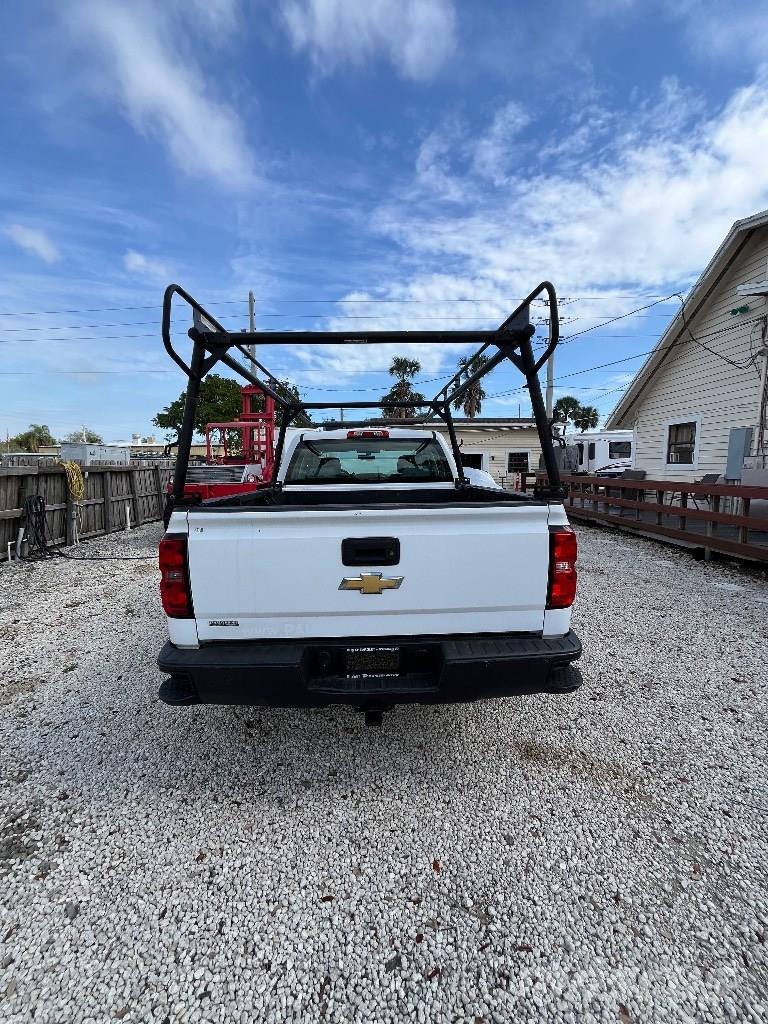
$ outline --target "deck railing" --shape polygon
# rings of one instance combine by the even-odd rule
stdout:
[[[607,478],[587,476],[566,476],[562,479],[569,485],[569,496],[566,502],[570,517],[614,525],[627,530],[664,537],[685,545],[703,549],[707,561],[713,551],[768,562],[768,486],[747,486],[666,480]]]

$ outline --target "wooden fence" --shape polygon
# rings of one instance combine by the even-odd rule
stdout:
[[[708,561],[713,551],[768,563],[768,486],[756,487],[663,480],[629,480],[583,476],[564,476],[563,480],[570,488],[566,506],[570,517],[608,524],[643,534],[666,538],[679,544],[703,549],[705,557]]]
[[[95,537],[125,528],[129,515],[131,524],[139,526],[162,518],[167,486],[173,469],[159,466],[126,467],[92,466],[83,469],[85,489],[84,502],[79,502],[79,538]],[[38,466],[0,468],[0,559],[6,559],[8,542],[15,546],[18,531],[23,522],[23,508],[25,497],[39,495],[45,500],[48,537],[50,543],[70,545],[73,541],[75,519],[78,509],[70,497],[64,468],[58,465],[42,464]]]
[[[566,503],[570,517],[611,525],[703,549],[707,559],[713,551],[768,562],[768,503],[768,488],[677,481],[629,480],[583,476],[564,476],[570,492]],[[166,493],[173,469],[163,465],[124,467],[93,466],[84,469],[85,497],[79,512],[79,537],[87,538],[125,529],[129,513],[132,526],[162,519]],[[58,465],[43,464],[0,469],[0,559],[6,559],[8,542],[14,545],[22,522],[25,497],[39,495],[45,500],[48,537],[52,544],[72,544],[76,507],[70,498],[64,468]],[[527,474],[523,486],[528,489],[534,482],[535,474]]]

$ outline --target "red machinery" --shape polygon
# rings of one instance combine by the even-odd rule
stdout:
[[[208,423],[205,428],[206,446],[206,462],[201,465],[189,465],[184,490],[185,494],[198,496],[201,500],[254,490],[271,482],[274,469],[275,404],[272,398],[253,385],[241,387],[242,404],[240,418],[234,421]]]
[[[236,421],[208,423],[205,428],[207,460],[208,464],[261,465],[260,479],[266,482],[270,480],[273,467],[275,413],[274,400],[255,386],[249,385],[241,388],[242,405],[240,418]],[[239,434],[239,443],[233,445],[233,453],[229,451],[232,439],[229,435],[234,432]],[[263,409],[256,411],[253,407],[257,404],[263,405]],[[213,439],[216,432],[220,433],[218,443]],[[223,454],[213,454],[218,449],[223,449]]]

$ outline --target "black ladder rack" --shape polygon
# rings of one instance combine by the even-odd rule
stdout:
[[[163,296],[162,337],[167,352],[188,377],[182,426],[180,431],[172,494],[169,499],[172,505],[184,505],[184,492],[201,381],[220,362],[272,397],[283,413],[275,453],[276,465],[281,460],[288,423],[299,414],[330,409],[402,409],[403,401],[289,402],[272,387],[275,378],[245,347],[254,344],[279,345],[370,345],[394,343],[474,344],[480,346],[467,362],[470,367],[477,356],[491,351],[486,363],[472,375],[462,380],[466,370],[455,374],[433,399],[409,404],[425,412],[407,419],[384,420],[389,426],[426,425],[440,418],[446,425],[459,475],[458,487],[466,486],[451,410],[471,386],[508,358],[525,378],[538,431],[547,479],[537,485],[533,496],[546,501],[562,501],[567,494],[561,480],[538,374],[559,343],[559,321],[555,287],[545,280],[528,295],[499,327],[490,330],[321,332],[305,331],[279,331],[229,332],[188,293],[177,284],[168,285]],[[193,344],[189,365],[184,361],[173,346],[170,326],[174,295],[190,305],[194,324],[187,332]],[[536,329],[530,322],[530,305],[543,294],[547,298],[549,334],[544,352],[536,359],[531,342]],[[344,422],[344,426],[374,425],[371,420]],[[233,351],[249,361],[250,369],[231,355]]]

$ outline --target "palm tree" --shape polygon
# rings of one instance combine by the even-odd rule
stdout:
[[[582,405],[575,397],[566,395],[558,399],[553,410],[553,420],[563,422],[570,422],[582,433],[597,426],[599,421],[599,412],[594,406]]]
[[[417,360],[399,356],[393,358],[388,371],[396,380],[389,392],[383,396],[383,400],[402,402],[403,404],[385,410],[384,414],[387,418],[398,419],[406,419],[414,416],[419,402],[424,401],[424,396],[413,389],[412,380],[421,370],[421,365]]]
[[[572,423],[581,408],[580,402],[573,396],[566,395],[560,397],[555,403],[553,411],[553,420],[566,423],[570,420]]]
[[[574,426],[582,433],[586,431],[597,427],[599,420],[599,411],[593,406],[586,405],[581,405],[573,417]]]
[[[482,402],[486,397],[486,393],[479,379],[468,387],[465,393],[454,401],[454,409],[462,408],[467,418],[473,418],[481,413]],[[471,357],[461,357],[458,361],[458,368],[460,372],[459,382],[467,380],[482,368],[489,361],[487,356],[482,354]]]

